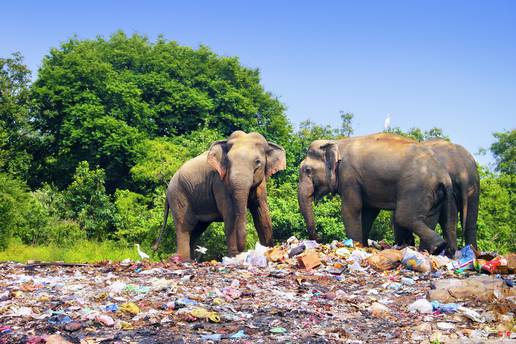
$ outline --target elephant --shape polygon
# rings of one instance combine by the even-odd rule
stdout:
[[[367,238],[373,222],[381,209],[394,210],[394,220],[398,227],[416,233],[421,239],[421,248],[433,253],[441,252],[445,247],[449,256],[456,252],[456,219],[453,215],[454,207],[452,182],[449,174],[428,148],[415,143],[400,140],[397,135],[380,133],[337,140],[318,140],[311,143],[306,157],[301,163],[299,171],[298,198],[300,210],[305,220],[310,238],[317,239],[312,202],[327,194],[339,194],[342,200],[341,212],[348,237],[367,246]],[[444,230],[446,241],[433,230],[443,209],[445,215],[444,220]]]
[[[246,224],[247,208],[251,212],[261,245],[272,246],[272,226],[267,201],[266,181],[268,177],[286,168],[286,152],[281,146],[267,141],[261,134],[254,132],[235,131],[227,139],[212,143],[208,151],[184,163],[173,176],[167,188],[163,226],[152,248],[157,249],[162,238],[170,208],[176,229],[177,255],[184,260],[190,260],[197,241],[206,228],[213,222],[224,222],[224,227],[229,256],[234,256],[246,248]]]
[[[475,159],[465,148],[461,146],[442,139],[433,139],[421,142],[422,145],[433,151],[435,157],[442,163],[448,172],[452,181],[456,206],[459,214],[463,232],[463,237],[466,245],[470,244],[477,249],[476,232],[476,226],[478,213],[480,186],[480,180]],[[400,245],[414,245],[414,239],[412,233],[402,230],[394,224],[396,243]],[[453,216],[457,217],[457,211]],[[441,218],[441,226],[444,226]]]

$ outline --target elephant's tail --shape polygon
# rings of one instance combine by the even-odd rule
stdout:
[[[158,237],[153,244],[152,248],[155,252],[159,247],[160,243],[167,224],[169,209],[168,197],[166,197],[165,202],[164,213],[164,217],[163,224],[162,226]]]

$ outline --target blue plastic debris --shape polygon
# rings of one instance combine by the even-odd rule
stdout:
[[[436,301],[433,301],[431,302],[434,313],[436,311],[437,311],[441,313],[452,313],[457,311],[459,306],[459,305],[454,303],[442,304],[440,302]]]
[[[117,304],[108,304],[110,305],[106,305],[104,309],[107,311],[111,312],[115,312],[118,311],[119,308]]]
[[[231,337],[228,338],[233,339],[241,339],[247,337],[247,336],[244,332],[243,330],[239,330],[239,331],[229,336]]]
[[[220,341],[222,339],[222,335],[220,334],[204,334],[206,335],[201,335],[201,339],[203,340],[207,340]]]

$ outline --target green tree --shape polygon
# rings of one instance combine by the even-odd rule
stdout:
[[[514,175],[516,174],[516,129],[501,132],[497,132],[492,135],[498,140],[491,145],[490,149],[494,156],[496,161],[496,170],[500,172],[509,174]]]
[[[27,67],[23,62],[23,56],[19,53],[14,53],[11,57],[5,58],[0,58],[0,170],[8,172],[21,178],[26,179],[30,164],[31,157],[27,152],[27,148],[31,141],[31,129],[29,120],[30,90],[30,83],[31,73]]]
[[[113,192],[116,188],[132,188],[130,171],[138,159],[137,145],[144,140],[187,134],[204,127],[214,129],[226,136],[236,129],[260,131],[279,143],[287,142],[292,129],[284,113],[284,106],[261,86],[259,70],[243,67],[237,57],[220,57],[203,45],[196,49],[184,47],[160,37],[153,43],[145,37],[137,34],[128,37],[122,32],[117,32],[108,39],[80,40],[74,37],[53,50],[45,57],[33,87],[36,108],[34,113],[35,123],[41,135],[42,146],[36,156],[34,185],[43,180],[52,182],[62,188],[69,184],[75,168],[82,159],[93,165],[98,165],[106,171],[106,185],[109,192]]]
[[[407,131],[403,131],[400,127],[397,127],[387,129],[385,132],[396,134],[421,142],[422,141],[433,139],[442,139],[449,140],[449,137],[444,132],[441,128],[434,127],[428,130],[424,130],[415,127],[411,128]]]
[[[341,128],[337,130],[337,134],[338,136],[349,137],[353,134],[354,130],[352,126],[352,122],[354,115],[351,113],[345,113],[344,111],[340,111],[340,115],[342,123],[341,124]]]

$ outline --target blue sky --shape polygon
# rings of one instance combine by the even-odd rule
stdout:
[[[307,118],[322,124],[340,125],[339,110],[354,112],[355,134],[364,134],[381,131],[387,113],[392,113],[392,125],[403,129],[441,127],[457,143],[462,144],[474,154],[481,147],[487,148],[493,141],[492,132],[516,128],[516,1],[320,1],[316,2],[290,1],[125,1],[90,1],[78,4],[68,1],[10,1],[1,5],[0,36],[0,57],[20,50],[31,69],[36,71],[46,53],[74,34],[82,38],[92,38],[98,35],[108,36],[118,29],[145,34],[153,39],[159,34],[185,45],[196,47],[203,43],[219,54],[238,56],[243,64],[261,70],[263,85],[287,106],[287,114],[295,125]],[[476,158],[482,163],[492,163],[490,155]]]

